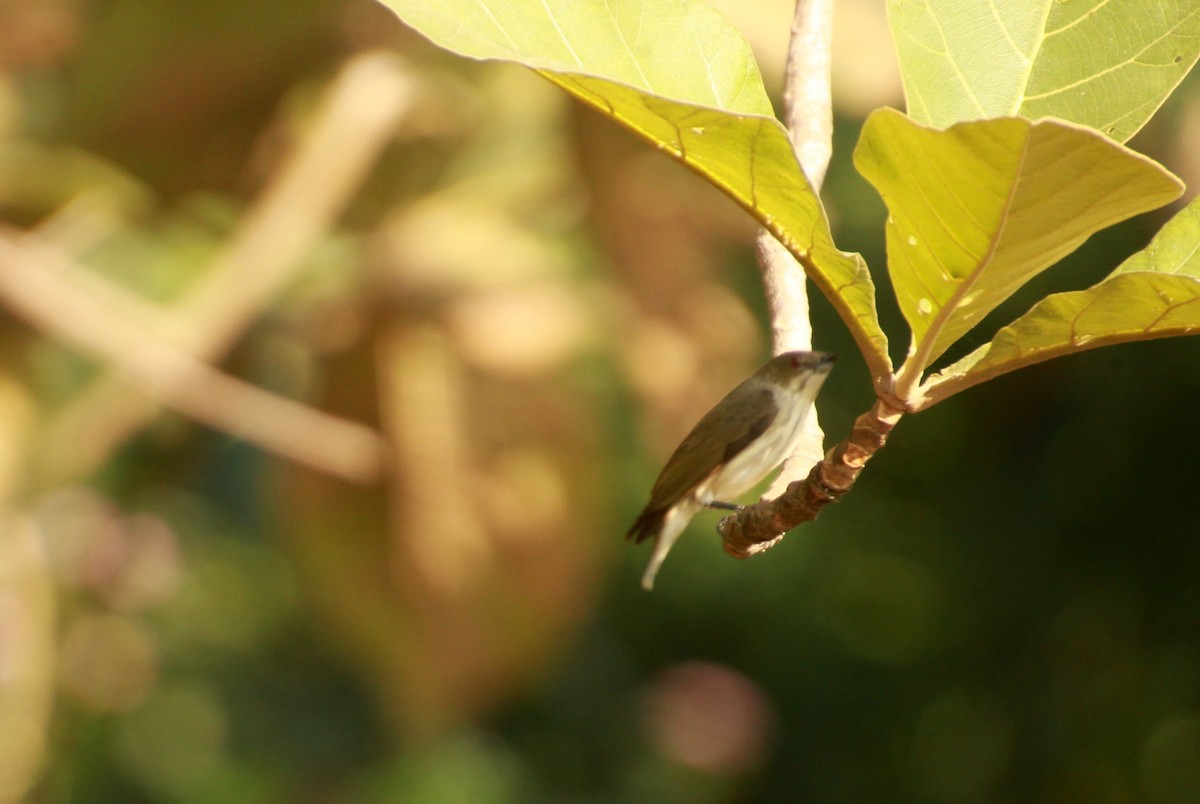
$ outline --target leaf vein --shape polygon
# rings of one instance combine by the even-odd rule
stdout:
[[[508,42],[513,49],[519,52],[521,48],[518,43],[514,40],[505,27],[493,13],[489,5],[483,0],[477,0],[477,4],[484,12]],[[460,22],[459,27],[460,31],[465,26],[465,23]]]
[[[1181,19],[1173,26],[1165,31],[1161,35],[1150,41],[1140,50],[1129,58],[1121,62],[1116,63],[1083,79],[1034,95],[1027,95],[1024,101],[1040,100],[1078,88],[1131,65],[1139,64],[1139,57],[1171,35],[1176,30],[1197,15],[1200,10]],[[1142,65],[1147,66],[1175,67],[1174,63],[1162,65]]]
[[[549,6],[546,0],[540,0],[542,6],[560,38],[577,65],[582,69],[586,66],[574,48],[560,25],[558,20],[554,13]]]
[[[624,30],[620,24],[618,15],[612,3],[606,2],[605,7],[608,12],[619,41],[624,48],[645,87],[649,88],[651,84],[650,80],[643,70],[640,62],[636,55],[636,49],[640,42],[641,30],[641,16],[643,12],[641,7],[638,8],[638,24],[636,30],[635,41],[631,44],[625,34]]]

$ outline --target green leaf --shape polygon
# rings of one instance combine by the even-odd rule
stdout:
[[[850,328],[878,384],[892,375],[886,339],[877,320],[874,284],[860,255],[840,252],[833,243],[823,208],[800,169],[786,134],[778,122],[769,118],[734,116],[718,110],[688,106],[587,76],[545,75],[584,102],[595,107],[699,173],[753,215],[795,255]]]
[[[1028,313],[1000,330],[992,341],[928,379],[921,407],[927,407],[965,389],[999,375],[1033,363],[1106,345],[1190,334],[1200,334],[1200,199],[1196,199],[1169,221],[1146,248],[1131,256],[1106,279],[1086,290],[1054,294],[1036,304]]]
[[[1031,118],[1051,116],[1098,129],[1122,143],[1139,130],[1192,68],[1200,54],[1200,4],[1186,0],[889,0],[889,15],[898,50],[910,114],[920,122],[944,128],[963,120],[1019,114]]]
[[[1156,163],[1089,130],[1049,120],[1006,118],[961,123],[945,131],[922,127],[894,110],[879,110],[868,119],[854,157],[858,169],[879,191],[890,211],[887,227],[889,269],[900,307],[915,336],[900,393],[913,390],[921,372],[988,313],[1030,279],[1078,247],[1093,232],[1176,199],[1183,189],[1180,181]]]
[[[1156,235],[1147,247],[1127,258],[1110,276],[1126,273],[1151,271],[1166,274],[1178,274],[1200,278],[1200,198],[1195,198],[1169,221]]]
[[[1045,26],[1052,0],[1021,0],[1017,2],[968,0],[888,0],[889,19],[897,49],[909,112],[916,121],[943,129],[964,120],[1012,115],[1017,112]]]
[[[772,116],[773,112],[750,47],[719,13],[703,3],[687,0],[673,2],[582,0],[380,0],[410,26],[446,50],[477,59],[510,61],[555,73],[577,73],[605,78],[664,98],[746,114]]]
[[[380,0],[408,24],[444,48],[474,58],[512,61],[524,64],[705,177],[754,216],[793,253],[849,326],[879,385],[891,376],[886,339],[877,320],[874,286],[860,255],[841,252],[834,245],[823,207],[800,169],[783,126],[775,119],[747,42],[725,20],[698,0],[424,0]]]

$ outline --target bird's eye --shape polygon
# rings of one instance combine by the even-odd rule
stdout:
[[[799,358],[795,356],[790,358],[790,362],[793,368],[798,368],[800,364]]]

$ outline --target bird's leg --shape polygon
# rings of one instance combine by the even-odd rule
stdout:
[[[717,509],[739,512],[743,510],[744,506],[715,500],[707,503],[707,507]]]

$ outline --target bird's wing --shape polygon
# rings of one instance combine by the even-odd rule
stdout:
[[[662,529],[667,513],[667,508],[656,508],[649,504],[639,516],[626,534],[626,538],[632,540],[638,544],[650,537],[658,534]]]
[[[701,419],[671,456],[654,485],[646,511],[667,510],[766,431],[777,415],[778,409],[773,391],[758,384],[744,384],[737,387]]]

